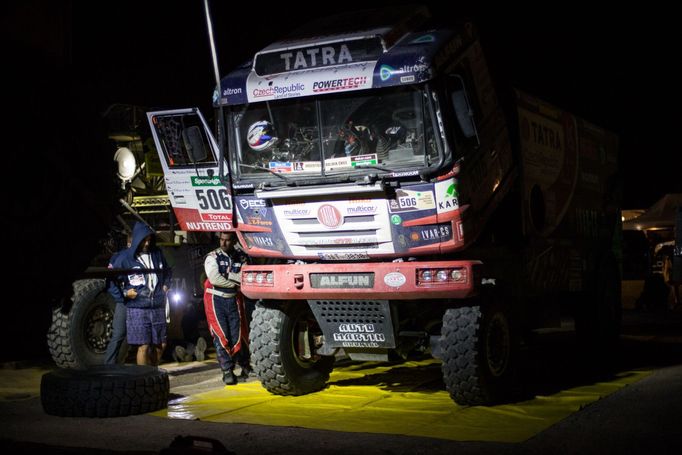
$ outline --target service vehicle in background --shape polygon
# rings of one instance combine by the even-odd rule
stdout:
[[[49,352],[56,365],[61,368],[82,368],[103,364],[105,351],[112,335],[115,303],[106,286],[106,280],[114,277],[115,273],[107,269],[109,259],[113,253],[126,247],[127,236],[136,220],[149,224],[157,234],[157,243],[174,270],[169,303],[169,338],[179,340],[190,337],[187,341],[195,342],[203,316],[201,275],[204,255],[214,247],[215,241],[209,234],[190,234],[178,230],[163,179],[163,174],[146,121],[145,109],[139,106],[114,104],[102,114],[113,154],[110,159],[112,180],[102,181],[101,186],[118,184],[119,205],[114,209],[115,220],[100,245],[100,251],[90,260],[90,265],[72,285],[71,293],[66,292],[52,311],[52,318],[47,337]],[[119,352],[119,363],[125,362],[129,350],[125,342]]]
[[[520,90],[500,90],[491,75],[473,23],[463,22],[446,27],[436,26],[425,7],[398,7],[382,12],[357,12],[320,20],[257,52],[253,59],[223,77],[213,97],[221,146],[197,108],[148,113],[171,203],[183,231],[235,231],[249,256],[265,260],[242,268],[242,293],[258,302],[250,328],[252,363],[264,387],[274,394],[301,395],[324,388],[340,348],[353,360],[385,361],[408,356],[410,352],[428,352],[442,360],[443,380],[453,400],[462,405],[490,404],[509,397],[517,369],[520,335],[532,329],[559,325],[562,310],[570,311],[591,354],[607,356],[618,338],[620,314],[618,248],[620,210],[617,198],[617,137],[603,129]]]

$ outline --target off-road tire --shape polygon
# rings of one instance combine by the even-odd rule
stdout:
[[[60,368],[84,368],[90,366],[103,364],[105,351],[113,330],[112,322],[116,304],[112,297],[105,288],[105,280],[101,279],[76,280],[73,284],[72,306],[68,309],[60,307],[54,309],[52,315],[52,322],[48,332],[47,342],[50,353],[56,365]],[[124,340],[120,350],[119,362],[123,360],[127,351],[127,344]]]
[[[312,317],[305,302],[301,302],[284,306],[268,306],[261,304],[257,304],[250,327],[250,338],[251,360],[254,371],[265,389],[274,394],[281,395],[302,395],[320,390],[325,387],[334,363],[334,356],[322,356],[315,361],[305,362],[299,361],[295,353],[294,342],[295,329],[298,322],[301,318]]]
[[[43,375],[41,382],[41,404],[46,414],[69,417],[118,417],[150,412],[167,407],[169,392],[169,380],[166,371],[156,367],[139,365],[100,365],[83,370],[59,369]]]
[[[442,370],[444,383],[452,399],[459,405],[488,405],[497,403],[510,397],[516,370],[518,341],[508,316],[496,304],[489,307],[476,306],[448,309],[444,315],[440,341],[442,352]]]

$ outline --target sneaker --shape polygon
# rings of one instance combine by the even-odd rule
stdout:
[[[207,348],[207,344],[206,340],[202,337],[199,337],[197,340],[195,350],[195,357],[197,361],[204,361],[205,359],[205,352]]]
[[[239,379],[245,381],[250,377],[255,377],[256,375],[250,365],[242,365],[241,367],[241,371],[239,375]]]
[[[174,350],[172,354],[173,360],[178,363],[183,362],[184,362],[187,356],[186,350],[183,346],[179,345],[174,348]]]
[[[237,378],[232,371],[226,371],[224,372],[223,373],[223,382],[227,385],[234,385],[238,383],[238,379]]]

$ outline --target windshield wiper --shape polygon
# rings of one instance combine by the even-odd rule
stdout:
[[[264,167],[244,164],[240,163],[239,166],[268,172],[278,177],[286,182],[291,185],[296,185],[296,182],[285,176],[268,168]]]
[[[354,169],[371,168],[380,170],[388,172],[396,172],[395,170],[389,169],[382,166],[370,164],[360,164],[362,165],[358,165],[354,166]]]

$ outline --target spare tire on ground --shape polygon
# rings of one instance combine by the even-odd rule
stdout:
[[[41,402],[45,412],[51,415],[73,417],[116,417],[146,413],[167,407],[169,392],[169,379],[166,371],[153,366],[133,365],[101,365],[82,370],[66,369],[58,369],[43,375],[41,382]]]

